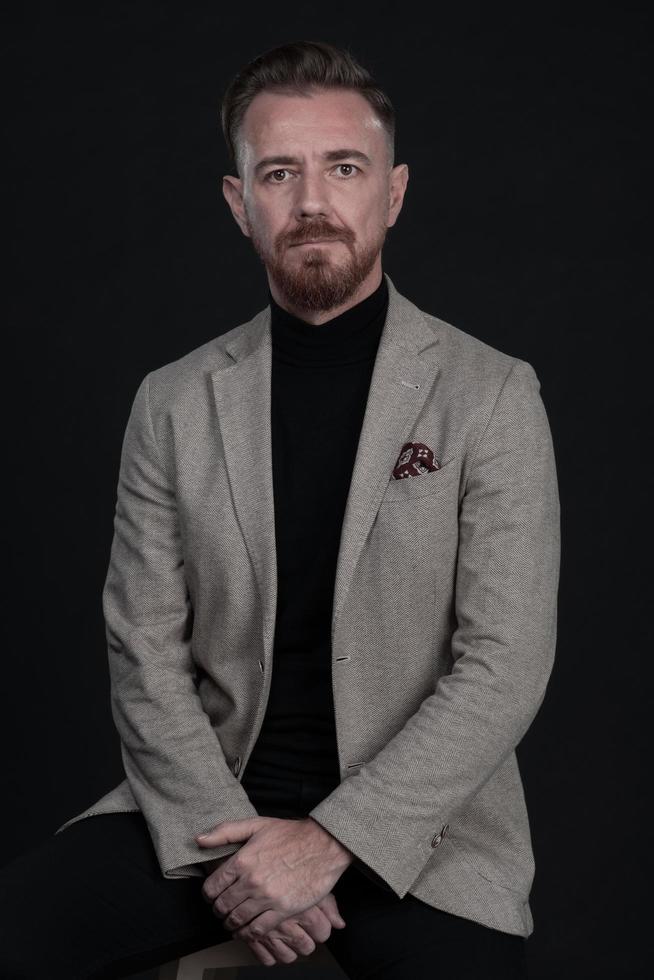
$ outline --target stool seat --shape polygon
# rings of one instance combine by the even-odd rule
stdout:
[[[239,967],[259,966],[263,974],[271,969],[260,962],[245,941],[235,938],[197,951],[161,965],[158,976],[159,980],[204,980],[204,970],[220,971],[220,980],[236,980]],[[308,956],[298,956],[296,960],[289,964],[276,963],[274,967],[277,972],[285,966],[297,967],[300,962],[306,968],[320,967],[324,970],[333,967],[335,980],[344,976],[325,944],[317,944],[313,953]]]

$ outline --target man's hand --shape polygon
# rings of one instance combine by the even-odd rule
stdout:
[[[308,956],[315,951],[316,943],[324,943],[330,936],[332,927],[345,928],[345,923],[338,910],[335,896],[331,892],[314,906],[299,915],[283,920],[278,927],[270,930],[267,935],[257,939],[245,940],[262,964],[267,966],[295,961],[299,955]],[[231,856],[208,860],[202,864],[207,875]]]
[[[200,846],[213,847],[228,843],[247,841],[235,854],[231,855],[207,876],[202,888],[203,895],[213,906],[214,912],[235,935],[247,941],[260,940],[287,919],[292,919],[315,906],[331,892],[332,887],[354,858],[350,851],[310,817],[290,820],[268,817],[256,817],[251,819],[224,822],[207,834],[195,837]]]

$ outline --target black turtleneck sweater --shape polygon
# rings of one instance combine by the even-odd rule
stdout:
[[[376,355],[388,308],[388,289],[384,275],[378,288],[366,299],[321,325],[310,324],[280,307],[270,293],[272,350],[271,416],[278,592],[271,687],[264,722],[242,777],[242,785],[261,816],[303,817],[340,783],[331,674],[331,621],[336,567],[342,523]]]

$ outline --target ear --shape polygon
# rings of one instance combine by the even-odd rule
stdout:
[[[246,237],[250,237],[243,201],[243,184],[242,179],[231,175],[224,175],[222,185],[223,194],[230,208],[234,218]]]
[[[409,176],[408,164],[399,164],[392,169],[389,179],[389,188],[390,200],[387,227],[392,227],[395,223],[402,207]]]

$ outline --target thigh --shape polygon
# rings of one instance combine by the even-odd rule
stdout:
[[[333,890],[340,911],[346,922],[345,928],[333,931],[326,944],[350,980],[438,980],[524,980],[527,976],[525,938],[494,930],[468,919],[431,907],[409,894],[400,899],[392,892],[386,892],[354,866],[350,866],[336,884]]]
[[[60,833],[47,838],[0,869],[0,976],[5,980],[46,976],[49,980],[123,977],[142,969],[151,968],[172,958],[232,938],[201,894],[202,877],[169,880],[162,876],[144,817],[140,812],[101,814],[78,821]]]

